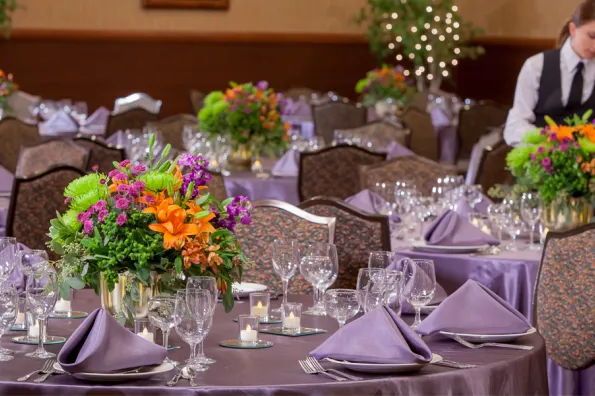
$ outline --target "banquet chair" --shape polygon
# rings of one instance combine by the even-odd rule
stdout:
[[[511,185],[515,183],[514,178],[509,170],[507,170],[506,157],[512,148],[507,145],[502,139],[494,145],[487,145],[482,151],[479,163],[477,174],[471,184],[478,184],[482,186],[483,191],[487,191],[496,184],[504,184]]]
[[[30,125],[16,118],[8,117],[0,120],[0,142],[0,165],[10,172],[14,174],[16,170],[21,147],[34,146],[42,141],[39,134],[37,125]]]
[[[18,241],[31,249],[38,249],[47,250],[46,242],[50,240],[47,235],[51,220],[56,218],[56,211],[63,213],[67,209],[67,205],[64,201],[64,191],[67,185],[76,178],[85,175],[85,170],[68,166],[57,166],[49,169],[31,178],[15,178],[9,209],[7,223],[7,236],[15,237]],[[51,261],[58,258],[53,252],[49,251]]]
[[[411,131],[410,144],[410,148],[418,155],[434,161],[439,161],[440,157],[439,139],[432,122],[430,114],[413,107],[408,107],[400,118],[404,126]]]
[[[157,100],[148,95],[144,93],[134,93],[126,97],[115,99],[113,114],[120,114],[129,110],[139,108],[144,109],[153,114],[158,115],[160,111],[162,104],[162,100]]]
[[[387,153],[375,153],[359,147],[346,145],[330,147],[314,152],[305,152],[300,154],[299,159],[298,191],[300,201],[319,196],[331,196],[344,199],[355,194],[361,190],[358,184],[357,174],[359,166],[381,163],[386,160]]]
[[[483,135],[488,134],[491,128],[498,127],[505,123],[510,108],[492,101],[482,101],[473,105],[464,107],[459,113],[458,132],[458,139],[459,141],[457,159],[466,159],[470,158],[473,147]]]
[[[119,131],[124,131],[128,129],[143,129],[148,123],[158,121],[158,115],[148,111],[148,110],[141,108],[133,108],[126,111],[116,114],[113,113],[109,116],[104,137],[107,138]]]
[[[344,129],[360,127],[366,124],[366,116],[367,112],[366,108],[358,104],[341,101],[332,101],[327,103],[315,105],[312,106],[312,112],[315,131],[317,135],[323,138],[327,145],[331,145],[335,129]]]
[[[367,266],[370,251],[391,251],[391,245],[388,216],[366,214],[357,208],[338,199],[329,197],[316,197],[301,203],[299,207],[315,215],[336,218],[334,243],[337,247],[339,262],[339,271],[336,281],[332,284],[332,288],[340,288],[355,289],[359,269]]]
[[[171,144],[172,148],[182,152],[185,151],[183,143],[183,131],[185,126],[189,125],[194,126],[198,126],[198,120],[195,116],[188,114],[181,114],[177,115],[174,115],[155,122],[151,122],[147,124],[147,127],[154,128],[161,133],[165,144]]]
[[[310,88],[302,87],[295,87],[291,88],[283,93],[283,97],[289,98],[295,101],[304,98],[308,102],[310,102],[312,98],[317,98],[321,96],[321,93],[317,91]]]
[[[192,90],[191,88],[189,98],[190,96],[190,101],[192,109],[195,115],[197,115],[201,109],[202,109],[204,104],[204,100],[206,96],[203,92],[193,89]]]
[[[225,188],[224,180],[224,176],[219,172],[209,171],[212,177],[212,178],[207,184],[208,188],[207,192],[208,192],[216,199],[221,202],[228,198],[228,195]]]
[[[409,181],[413,183],[422,194],[427,196],[431,194],[432,189],[435,185],[438,178],[444,177],[451,174],[449,169],[440,164],[419,156],[401,156],[385,162],[378,164],[363,166],[359,168],[360,185],[362,189],[373,189],[377,183],[393,183],[399,181]]]
[[[242,281],[259,283],[267,285],[269,289],[279,292],[283,290],[280,278],[275,273],[271,264],[273,243],[275,239],[293,239],[297,241],[301,252],[312,242],[321,242],[334,243],[335,218],[316,216],[285,202],[273,200],[261,200],[253,203],[254,207],[250,226],[239,224],[235,227],[236,236],[247,258],[252,264],[243,270]],[[312,294],[312,285],[303,278],[298,269],[289,283],[289,294]]]
[[[548,357],[563,368],[571,370],[581,370],[595,365],[595,224],[592,223],[566,232],[551,232],[547,234],[535,289],[533,305],[533,322],[540,335],[544,338]]]
[[[19,156],[15,176],[22,178],[30,178],[45,171],[50,168],[60,166],[69,166],[82,169],[87,169],[90,153],[89,149],[75,144],[73,141],[65,139],[55,139],[30,147],[22,147]]]
[[[36,120],[36,114],[33,112],[41,100],[40,96],[33,95],[20,90],[19,90],[10,95],[7,102],[8,106],[16,116],[19,119],[23,121],[31,121]]]
[[[411,135],[410,131],[399,126],[387,119],[380,120],[374,121],[360,127],[347,129],[337,130],[333,133],[342,132],[349,134],[353,134],[371,139],[380,147],[386,147],[392,142],[396,142],[405,147],[409,147]]]
[[[85,169],[88,171],[92,171],[92,166],[97,165],[99,169],[99,172],[106,173],[106,174],[114,168],[113,162],[122,162],[126,157],[124,148],[118,148],[113,145],[104,143],[98,140],[94,137],[91,138],[79,135],[73,140],[76,144],[90,150],[90,155],[88,163]]]

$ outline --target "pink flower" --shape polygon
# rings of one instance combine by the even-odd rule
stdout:
[[[538,154],[541,154],[545,152],[545,148],[546,147],[540,146],[537,151]]]
[[[82,212],[77,215],[77,221],[81,223],[83,223],[89,219],[90,215],[91,214],[86,212]]]
[[[130,203],[130,201],[126,199],[121,199],[116,201],[116,208],[120,209],[121,210],[125,210],[129,207]]]
[[[93,165],[92,168],[93,171],[97,172],[99,168],[98,165]]]
[[[92,220],[86,220],[84,223],[83,228],[84,226],[84,232],[87,234],[91,234],[89,233],[93,232],[94,224]]]
[[[126,223],[127,219],[126,213],[122,213],[117,217],[116,221],[118,225],[118,226],[122,226]]]
[[[153,205],[155,202],[155,198],[151,196],[145,196],[145,198],[144,198],[146,203],[150,205]]]
[[[117,186],[117,191],[120,192],[129,192],[129,186],[124,184],[121,184]]]
[[[531,153],[530,156],[533,161],[536,161],[537,159],[536,155],[535,153]]]
[[[100,179],[100,184],[104,185],[106,183],[106,179],[102,179],[104,178]]]
[[[104,200],[99,200],[95,205],[95,206],[98,211],[106,208],[107,204],[108,203]]]
[[[108,173],[108,175],[109,177],[116,181],[124,181],[128,179],[128,176],[124,173],[118,170],[113,170]]]
[[[64,200],[64,204],[68,204],[72,199],[72,197],[68,197]]]
[[[119,168],[125,167],[131,165],[130,160],[123,160],[125,161],[121,161],[118,165]]]
[[[137,165],[133,167],[132,168],[131,172],[134,174],[138,174],[146,171],[146,167],[142,165]]]
[[[98,220],[101,224],[102,223],[105,221],[105,218],[109,213],[105,208],[98,213]]]

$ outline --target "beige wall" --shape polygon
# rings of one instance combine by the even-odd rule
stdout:
[[[351,18],[362,5],[366,4],[366,0],[230,0],[231,4],[229,11],[183,10],[146,10],[141,7],[141,0],[20,0],[24,7],[15,14],[14,28],[69,29],[206,32],[269,32],[306,33],[357,33],[364,29],[351,22]],[[493,36],[546,38],[555,37],[565,19],[571,14],[578,0],[457,0],[462,16],[484,28],[486,35]]]

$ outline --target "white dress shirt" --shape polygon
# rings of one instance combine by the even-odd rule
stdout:
[[[519,144],[523,135],[532,130],[536,129],[534,109],[538,101],[538,92],[543,68],[544,54],[540,53],[526,60],[518,76],[513,107],[509,112],[504,132],[504,138],[508,145],[515,146]],[[582,60],[574,51],[571,46],[571,39],[568,39],[561,49],[560,58],[562,103],[566,106],[570,93],[570,89],[578,62],[584,62],[585,67],[583,73],[584,82],[582,104],[590,97],[595,83],[595,60]]]

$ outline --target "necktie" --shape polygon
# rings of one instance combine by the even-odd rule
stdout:
[[[569,109],[580,107],[582,103],[583,85],[583,74],[584,64],[583,62],[579,62],[576,69],[572,83],[568,101],[566,108]]]

